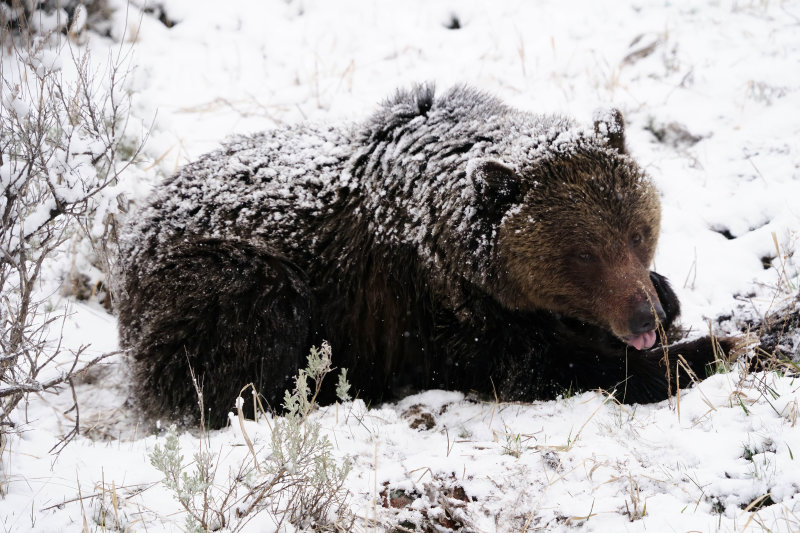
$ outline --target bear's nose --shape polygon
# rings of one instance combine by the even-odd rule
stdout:
[[[629,326],[632,334],[636,335],[654,330],[657,324],[656,319],[660,322],[666,319],[663,309],[658,301],[643,301],[635,306],[629,322]]]

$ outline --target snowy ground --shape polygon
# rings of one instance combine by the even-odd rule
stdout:
[[[143,161],[124,185],[132,199],[144,197],[151,185],[233,133],[249,132],[304,120],[325,121],[360,120],[397,87],[432,79],[441,87],[464,81],[492,92],[521,109],[570,114],[588,123],[595,107],[618,106],[627,117],[630,151],[653,176],[663,195],[663,227],[656,269],[671,278],[683,303],[683,323],[696,331],[735,331],[737,319],[758,317],[790,303],[798,288],[798,266],[790,256],[800,236],[800,1],[669,2],[450,1],[367,2],[352,0],[210,2],[203,0],[168,0],[163,3],[171,29],[152,15],[118,6],[111,36],[134,50],[133,116],[151,129]],[[456,530],[484,532],[549,531],[800,531],[800,382],[773,374],[742,378],[737,370],[712,377],[668,403],[620,407],[597,392],[527,405],[477,403],[453,392],[429,391],[394,404],[366,408],[361,401],[324,408],[315,415],[334,445],[336,457],[350,457],[354,468],[347,480],[356,531]],[[118,357],[78,387],[83,433],[56,456],[49,451],[71,427],[71,393],[32,398],[27,409],[19,411],[20,435],[12,438],[2,459],[7,493],[0,500],[0,531],[181,531],[185,519],[147,457],[157,442],[152,422],[141,423],[127,405],[127,368]],[[68,346],[91,343],[91,355],[116,349],[116,320],[98,305],[58,300],[72,309],[63,331]],[[219,454],[219,485],[247,456],[241,431],[231,428],[208,435],[208,448]],[[85,37],[98,62],[117,44],[90,32]],[[270,427],[264,422],[247,425],[257,451],[268,444]],[[252,531],[275,530],[269,512],[261,513],[246,525]],[[187,461],[201,440],[186,433],[180,437]],[[47,291],[69,267],[55,264]]]

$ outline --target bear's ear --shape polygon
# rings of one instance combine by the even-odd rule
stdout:
[[[605,139],[608,145],[616,150],[621,154],[627,154],[625,135],[625,122],[622,114],[616,107],[611,109],[597,110],[594,114],[594,130],[596,135]]]
[[[467,176],[473,185],[477,196],[483,205],[492,207],[498,210],[502,210],[516,200],[520,194],[520,180],[516,172],[510,167],[503,163],[493,159],[485,158],[471,160],[467,166]]]

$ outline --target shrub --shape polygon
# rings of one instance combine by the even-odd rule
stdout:
[[[95,71],[88,51],[78,49],[56,31],[41,35],[16,31],[9,25],[18,19],[5,20],[2,33],[10,42],[0,59],[0,249],[0,450],[9,429],[14,427],[11,414],[28,393],[48,390],[65,383],[71,385],[75,377],[110,353],[83,364],[79,358],[84,349],[64,350],[58,338],[52,340],[51,325],[65,318],[65,308],[51,309],[48,296],[41,289],[43,267],[59,258],[71,238],[89,238],[103,254],[113,231],[113,213],[108,208],[112,188],[142,147],[125,136],[130,104],[124,88],[127,73],[124,56],[113,57],[102,74]],[[0,15],[8,19],[9,5],[24,12],[21,2],[1,3]],[[71,362],[67,370],[55,375],[55,360],[62,364],[66,356]],[[76,425],[69,437],[77,433],[79,419],[76,415]],[[38,6],[42,3],[28,2],[24,6]]]
[[[206,531],[226,527],[235,532],[261,511],[268,510],[275,519],[278,530],[285,521],[296,527],[322,531],[349,531],[353,521],[345,506],[347,494],[343,484],[351,468],[348,461],[339,462],[333,455],[331,442],[321,432],[321,424],[309,417],[316,406],[316,399],[325,376],[332,371],[330,346],[324,342],[321,348],[312,347],[306,368],[300,370],[295,379],[295,390],[286,392],[284,401],[285,415],[274,419],[266,453],[261,456],[252,448],[249,437],[245,438],[256,461],[242,460],[225,484],[220,484],[214,466],[214,456],[205,449],[204,438],[199,439],[199,452],[194,454],[191,469],[187,471],[174,425],[170,427],[163,446],[157,444],[150,456],[151,463],[164,475],[164,484],[186,512],[186,531]],[[350,388],[345,380],[340,379],[340,387]]]

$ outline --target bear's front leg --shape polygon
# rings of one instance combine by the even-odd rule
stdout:
[[[627,378],[618,388],[617,397],[625,403],[646,403],[660,401],[675,393],[677,389],[688,387],[693,383],[701,381],[715,370],[716,365],[727,361],[735,354],[737,343],[736,339],[706,336],[692,341],[682,342],[652,349],[645,352],[634,353],[627,355]]]

